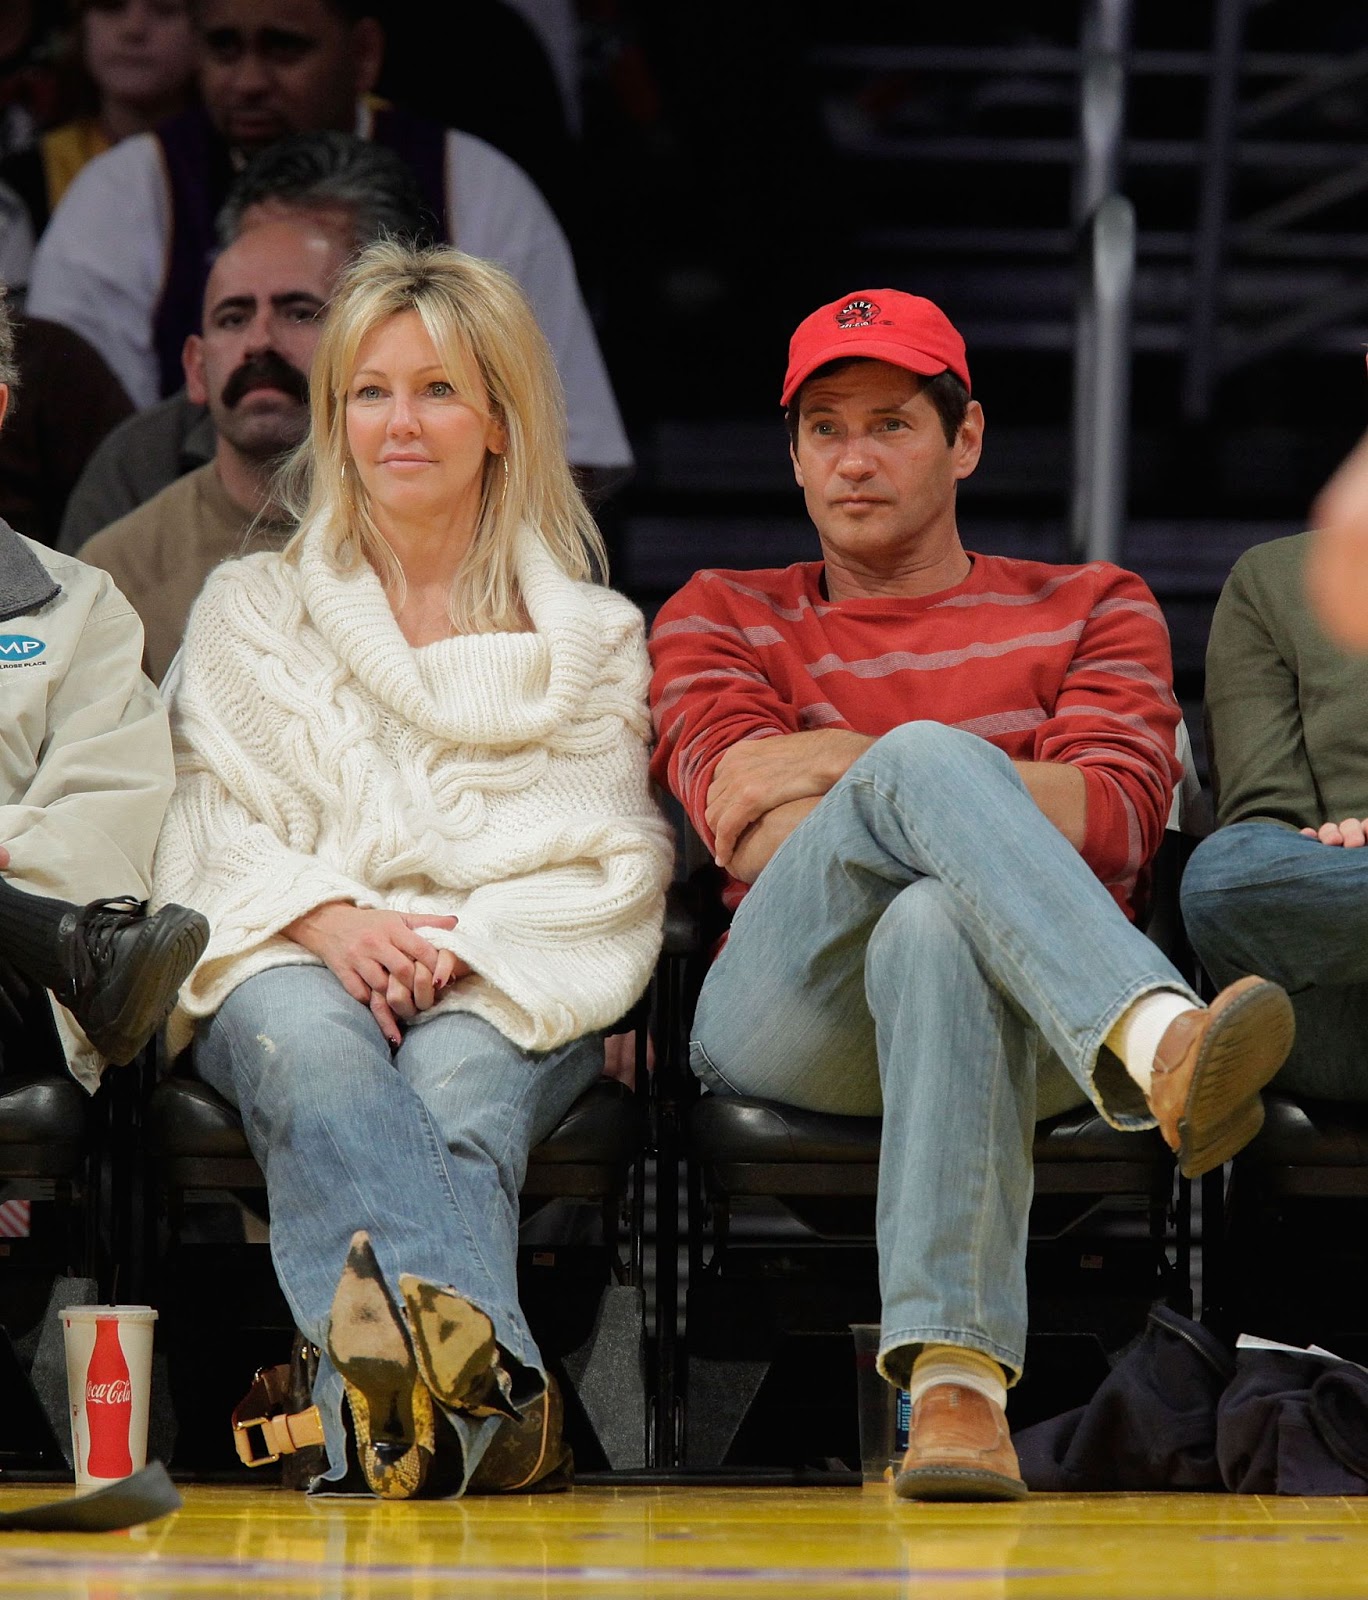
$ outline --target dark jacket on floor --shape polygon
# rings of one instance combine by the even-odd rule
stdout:
[[[1368,1495],[1368,1370],[1322,1357],[1260,1350],[1232,1352],[1208,1330],[1163,1306],[1152,1309],[1144,1335],[1118,1362],[1088,1405],[1018,1432],[1014,1438],[1025,1482],[1037,1491],[1206,1490],[1310,1496]]]

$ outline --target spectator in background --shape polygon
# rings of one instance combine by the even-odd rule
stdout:
[[[252,159],[235,180],[216,223],[219,241],[224,248],[259,222],[301,216],[342,233],[354,250],[383,235],[423,241],[433,237],[434,219],[426,211],[414,174],[394,151],[349,134],[327,131],[290,136],[269,146]],[[89,538],[149,500],[174,480],[207,464],[215,455],[215,434],[211,414],[183,390],[133,416],[110,434],[94,455],[69,500],[58,543],[61,549],[75,554]]]
[[[108,571],[142,618],[146,636],[144,664],[153,681],[161,681],[178,648],[191,607],[212,567],[235,556],[282,546],[292,529],[272,503],[272,481],[282,457],[302,442],[308,426],[308,371],[318,339],[323,310],[352,245],[351,235],[301,215],[251,227],[219,256],[209,277],[203,313],[203,332],[186,340],[184,359],[188,399],[208,409],[217,435],[214,458],[87,542],[81,559]]]
[[[95,450],[112,430],[132,413],[132,404],[100,355],[81,337],[59,323],[15,314],[13,324],[18,369],[26,375],[22,404],[11,403],[10,415],[0,433],[0,516],[43,545],[54,545],[69,496]]]
[[[35,237],[40,236],[49,216],[82,166],[124,138],[147,131],[185,108],[193,93],[195,63],[193,34],[186,0],[72,0],[76,31],[72,42],[75,116],[42,133],[33,145],[5,159],[0,175],[26,200]]]
[[[359,131],[403,153],[452,243],[508,267],[524,288],[554,352],[567,397],[570,461],[581,467],[623,470],[632,459],[564,235],[543,199],[519,167],[483,141],[369,102],[383,60],[384,32],[368,0],[194,0],[202,105],[149,134],[127,140],[84,168],[56,211],[34,259],[31,308],[77,329],[101,350],[140,407],[180,387],[180,349],[197,322],[216,212],[228,189],[233,163],[288,133],[329,128]]]

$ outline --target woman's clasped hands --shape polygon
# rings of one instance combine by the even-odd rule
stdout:
[[[397,1047],[402,1038],[400,1025],[432,1007],[450,984],[473,970],[453,952],[437,948],[417,930],[425,927],[451,929],[458,925],[456,916],[364,909],[348,903],[336,902],[319,906],[283,929],[284,933],[320,958],[352,997],[369,1008],[388,1041]]]

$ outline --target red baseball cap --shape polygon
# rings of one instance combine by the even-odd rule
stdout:
[[[928,378],[949,369],[969,388],[970,380],[964,341],[945,314],[930,300],[893,289],[878,289],[847,295],[819,308],[801,322],[791,338],[781,404],[787,408],[800,385],[819,367],[833,360],[859,358],[884,361]]]

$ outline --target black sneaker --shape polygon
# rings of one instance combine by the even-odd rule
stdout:
[[[209,936],[208,923],[198,912],[170,903],[153,916],[145,916],[143,904],[131,898],[94,902],[63,917],[57,932],[67,979],[52,992],[74,1016],[95,1049],[112,1064],[125,1065],[142,1049],[173,1008],[180,986],[202,954]]]

